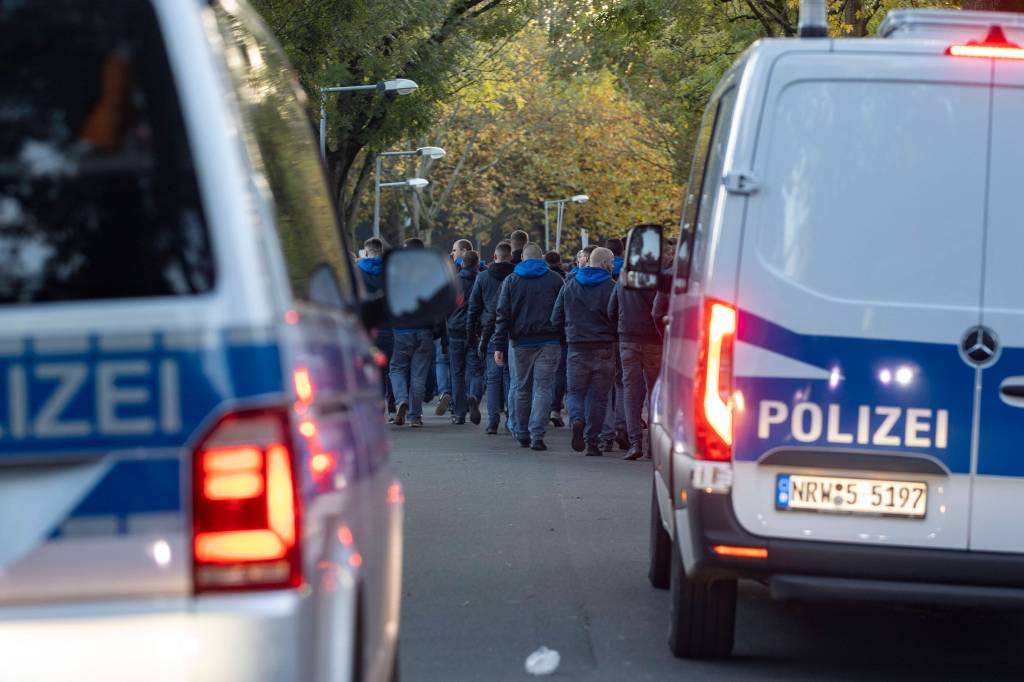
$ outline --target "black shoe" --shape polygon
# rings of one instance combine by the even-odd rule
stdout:
[[[615,442],[622,451],[627,451],[631,448],[628,436],[626,432],[620,430],[615,433],[614,440]]]
[[[615,444],[612,440],[606,440],[601,442],[595,447],[599,447],[603,452],[613,452]]]
[[[643,451],[642,447],[638,446],[632,446],[623,458],[625,460],[630,461],[634,461],[640,459],[643,455]]]
[[[396,413],[394,419],[393,424],[397,426],[403,426],[408,412],[408,406],[407,402],[403,401],[398,404]]]
[[[551,423],[554,427],[561,428],[565,426],[565,423],[562,417],[560,410],[552,410],[549,419]]]
[[[451,424],[456,425],[466,425],[466,419],[463,415],[462,417],[452,416],[450,420]]]
[[[410,427],[415,428],[423,428],[424,424],[421,417],[415,417],[410,420]]]
[[[486,435],[497,435],[498,431],[498,426],[493,426],[489,425],[486,429],[485,431]]]
[[[587,456],[591,456],[598,457],[603,456],[603,451],[597,444],[591,444],[587,446],[585,454]]]
[[[548,449],[544,442],[540,439],[535,439],[530,444],[530,448],[535,451],[545,451]]]
[[[435,415],[442,416],[447,413],[451,403],[451,398],[450,394],[446,393],[440,396],[438,403],[435,409]]]
[[[521,447],[527,448],[531,446],[531,442],[529,438],[525,439],[517,439]]]
[[[469,409],[469,420],[475,425],[481,424],[481,415],[479,407],[479,399],[474,396],[470,396],[468,399]]]
[[[572,424],[572,439],[571,444],[574,451],[579,452],[583,452],[586,446],[584,438],[584,433],[585,425],[583,421],[577,421]]]

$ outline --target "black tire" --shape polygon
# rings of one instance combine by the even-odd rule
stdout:
[[[678,547],[673,543],[671,548],[670,609],[669,646],[676,658],[711,659],[728,657],[733,649],[737,596],[737,579],[707,579],[686,577]]]
[[[670,583],[672,542],[671,538],[663,526],[660,514],[656,491],[656,483],[652,476],[651,501],[649,553],[649,564],[648,577],[652,586],[659,589],[669,589]]]

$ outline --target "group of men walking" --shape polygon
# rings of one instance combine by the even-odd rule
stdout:
[[[610,238],[603,246],[587,246],[567,272],[557,252],[545,252],[521,230],[495,247],[492,260],[485,268],[469,240],[457,240],[450,252],[462,291],[462,305],[432,328],[379,330],[376,344],[389,358],[386,393],[389,405],[389,422],[421,428],[424,402],[432,395],[438,396],[436,414],[452,413],[452,424],[481,423],[486,417],[486,434],[497,435],[502,425],[522,446],[543,452],[547,428],[564,426],[562,402],[566,403],[574,450],[596,457],[620,447],[628,460],[645,459],[642,416],[659,369],[663,330],[655,306],[655,292],[625,288],[617,282],[623,261],[623,240]],[[366,241],[359,266],[369,291],[379,291],[383,246],[379,238]],[[423,248],[420,240],[407,240],[403,248]]]

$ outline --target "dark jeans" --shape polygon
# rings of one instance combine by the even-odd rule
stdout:
[[[510,364],[507,360],[504,367],[500,367],[495,363],[493,355],[495,349],[492,344],[488,349],[486,361],[486,384],[488,425],[497,428],[500,421],[501,412],[504,406],[510,386]]]
[[[482,383],[483,379],[481,361],[477,351],[476,343],[470,346],[465,338],[449,337],[449,356],[451,365],[454,405],[453,414],[458,417],[465,417],[468,411],[468,397],[474,397],[479,401],[482,394]]]
[[[570,423],[582,421],[586,424],[586,437],[588,444],[597,445],[604,420],[607,401],[614,373],[614,350],[610,345],[603,348],[569,349],[567,356],[567,400]]]
[[[394,412],[396,403],[390,377],[390,363],[394,350],[394,335],[391,329],[379,330],[375,341],[376,347],[386,356],[388,363],[382,377],[383,396],[389,413]]]
[[[451,372],[449,354],[444,353],[441,340],[438,339],[434,341],[434,352],[436,383],[436,392],[438,396],[445,394],[451,394]]]
[[[390,370],[390,375],[396,401],[409,403],[409,417],[417,418],[422,416],[422,404],[426,388],[427,376],[431,369],[434,349],[432,332],[428,330],[416,330],[416,331],[396,333],[394,349]]]
[[[550,408],[557,369],[561,353],[560,344],[553,344],[528,348],[514,347],[516,379],[516,437],[521,440],[529,439],[539,440],[544,438],[550,414]]]
[[[556,383],[551,407],[552,411],[560,411],[563,407],[567,389],[567,356],[568,350],[566,345],[563,345]]]
[[[644,402],[648,400],[659,372],[661,353],[661,345],[628,342],[619,342],[623,377],[625,420],[630,443],[634,447],[642,447],[643,439],[641,424],[641,415]]]
[[[624,387],[622,381],[622,371],[619,354],[619,344],[615,343],[613,351],[613,363],[614,371],[612,385],[608,396],[603,428],[601,434],[601,440],[610,440],[614,438],[617,432],[627,430],[624,411]]]

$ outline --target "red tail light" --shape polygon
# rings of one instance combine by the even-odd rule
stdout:
[[[193,527],[194,587],[197,592],[223,590],[287,588],[301,584],[298,538],[299,512],[294,476],[287,417],[284,411],[266,410],[232,414],[221,420],[194,453],[193,474]]]
[[[694,390],[694,409],[696,428],[696,458],[719,461],[730,461],[732,456],[733,416],[733,350],[738,316],[734,308],[724,303],[708,300],[705,305],[703,326],[701,334]]]
[[[965,44],[953,44],[946,50],[946,54],[953,56],[964,57],[1024,60],[1024,48],[1017,44],[1008,41],[1000,26],[992,26],[983,42],[970,41]]]

